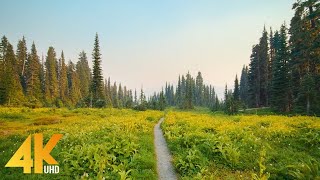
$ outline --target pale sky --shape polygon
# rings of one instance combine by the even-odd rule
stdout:
[[[110,76],[112,81],[120,82],[131,89],[140,89],[142,85],[146,93],[150,94],[154,91],[159,91],[166,81],[176,84],[177,79],[179,74],[184,74],[189,71],[194,76],[201,70],[205,83],[214,85],[221,98],[225,84],[232,86],[236,74],[240,75],[243,64],[248,64],[252,45],[258,43],[264,25],[268,28],[278,29],[282,23],[290,24],[290,20],[293,15],[292,5],[296,0],[231,0],[227,1],[217,0],[94,0],[56,0],[52,1],[44,0],[1,0],[0,7],[1,16],[0,21],[0,36],[6,35],[11,43],[15,46],[18,40],[25,36],[28,44],[28,50],[34,40],[40,56],[46,53],[49,46],[53,46],[56,50],[58,57],[64,51],[66,59],[76,62],[80,51],[84,50],[89,57],[90,67],[95,33],[99,34],[102,57],[102,65],[103,73],[106,78]]]

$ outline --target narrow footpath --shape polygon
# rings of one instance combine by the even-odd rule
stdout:
[[[172,158],[169,150],[168,149],[167,144],[163,135],[162,131],[160,127],[161,124],[164,120],[164,118],[161,118],[154,128],[154,141],[155,149],[157,160],[157,169],[159,180],[176,180],[177,178],[175,171],[171,162]]]

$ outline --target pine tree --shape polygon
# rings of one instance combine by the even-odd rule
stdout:
[[[105,100],[105,97],[103,91],[103,79],[101,65],[101,60],[100,47],[99,43],[98,34],[96,34],[95,38],[94,49],[92,54],[93,58],[93,70],[92,74],[91,91],[94,103],[95,102],[98,100]]]
[[[118,105],[119,103],[119,108],[122,108],[124,103],[124,95],[121,84],[120,82],[118,92],[118,98],[119,102]]]
[[[159,110],[162,111],[165,109],[166,105],[166,101],[164,96],[163,89],[160,93],[159,100]]]
[[[25,67],[26,87],[26,94],[29,100],[30,101],[35,104],[40,104],[41,100],[42,100],[43,96],[41,88],[41,66],[39,57],[37,53],[36,47],[34,43],[34,41],[31,47],[31,52],[28,56],[27,61]]]
[[[259,45],[255,45],[254,47],[253,45],[252,53],[250,59],[249,71],[248,75],[249,89],[249,95],[248,100],[250,108],[251,107],[259,107],[260,105],[260,89],[261,91],[260,84],[260,65],[258,53],[259,53]]]
[[[47,102],[49,105],[53,103],[56,99],[58,96],[58,88],[57,69],[57,64],[56,53],[53,47],[49,47],[47,54],[45,65],[46,67],[45,92],[45,98]]]
[[[16,58],[14,52],[13,47],[8,41],[6,45],[6,50],[4,58],[4,69],[3,84],[3,91],[4,91],[2,95],[4,99],[3,98],[3,103],[4,103],[10,106],[11,105],[21,105],[25,100],[22,87],[21,85],[19,76],[16,70]]]
[[[24,93],[26,93],[26,86],[25,67],[27,59],[27,47],[24,35],[23,38],[20,40],[18,42],[16,56],[16,62],[14,62],[15,70],[18,74],[20,79],[20,82],[22,86]]]
[[[62,50],[61,57],[59,60],[59,93],[60,99],[61,99],[63,103],[65,103],[67,102],[68,94],[68,84],[67,71],[67,67],[65,63],[65,60],[63,51]]]
[[[45,69],[44,56],[42,55],[40,67],[40,75],[39,73],[40,79],[40,83],[41,95],[41,99],[44,104],[45,101],[46,85],[46,79],[45,75],[46,75]]]
[[[289,101],[289,71],[288,66],[289,56],[289,52],[287,44],[287,35],[286,30],[287,32],[285,25],[281,25],[281,29],[279,34],[277,31],[274,37],[275,45],[276,52],[275,50],[275,59],[273,63],[273,75],[271,93],[272,98],[271,99],[271,104],[274,109],[281,112],[287,112],[290,110]]]
[[[136,106],[138,103],[137,96],[137,92],[135,88],[134,95],[134,105]]]
[[[81,97],[84,98],[88,96],[89,96],[89,92],[91,80],[91,70],[89,67],[87,56],[85,52],[83,50],[79,55],[79,60],[76,65],[76,69],[77,73],[78,74],[81,81],[80,80],[80,85]]]
[[[197,76],[196,79],[196,97],[195,95],[196,101],[196,105],[201,106],[203,105],[204,98],[203,95],[204,97],[203,92],[203,80],[201,72],[199,71]]]
[[[237,75],[236,75],[234,83],[234,87],[233,96],[235,101],[238,102],[240,101],[240,92],[238,79]]]
[[[176,94],[175,98],[176,96],[175,102],[176,100],[176,105],[178,105],[178,107],[181,103],[181,99],[182,97],[181,92],[182,94],[181,85],[181,81],[180,76],[179,74],[178,80],[178,84],[176,90]]]
[[[6,74],[5,69],[5,58],[7,50],[8,42],[7,38],[4,35],[1,40],[0,47],[0,104],[5,104],[7,99],[7,93],[5,85],[5,78]]]
[[[79,76],[76,71],[74,63],[71,61],[69,61],[67,69],[68,89],[68,96],[72,104],[75,105],[79,102],[81,93],[80,86],[80,81]]]
[[[263,32],[261,39],[260,37],[258,56],[259,60],[259,70],[260,76],[259,74],[260,80],[259,78],[260,88],[260,99],[259,101],[261,106],[268,106],[269,102],[268,101],[269,99],[268,94],[268,87],[269,83],[268,78],[269,71],[268,73],[269,61],[269,55],[268,38],[268,34],[265,28],[265,26]]]
[[[248,96],[249,92],[247,91],[249,91],[248,78],[248,70],[247,66],[244,65],[242,71],[240,81],[239,93],[241,102],[243,103],[245,107],[248,105]]]
[[[119,106],[119,104],[118,95],[116,82],[114,82],[114,84],[112,88],[112,99],[113,107],[118,108]]]
[[[112,106],[111,92],[110,79],[110,78],[107,80],[105,80],[105,87],[106,101],[106,107],[111,108]]]
[[[192,104],[193,96],[192,85],[192,81],[193,81],[191,76],[189,72],[188,72],[186,76],[186,87],[185,85],[186,89],[185,96],[184,105],[184,109],[193,109],[193,102]]]

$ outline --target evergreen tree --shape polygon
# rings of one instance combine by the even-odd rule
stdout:
[[[79,102],[81,93],[80,86],[80,81],[79,76],[76,71],[74,63],[71,61],[69,61],[67,69],[68,89],[69,94],[69,98],[72,104],[75,104]]]
[[[285,25],[281,25],[280,35],[277,31],[274,38],[275,44],[275,59],[273,63],[273,75],[271,93],[272,97],[271,100],[271,104],[274,109],[278,111],[284,112],[288,112],[290,110],[289,101],[289,71],[288,66],[289,56],[289,52],[287,44],[287,35],[286,30],[287,32]]]
[[[62,50],[61,57],[59,60],[59,91],[60,99],[65,103],[67,102],[68,92],[68,86],[67,71],[67,67],[65,63],[65,60],[63,51]]]
[[[41,99],[43,103],[45,101],[46,85],[46,79],[45,74],[46,76],[45,68],[44,57],[42,54],[40,69],[40,75],[39,73],[40,79],[40,83],[41,95]]]
[[[260,89],[261,91],[260,84],[260,65],[258,53],[259,53],[259,45],[255,45],[254,47],[253,45],[252,53],[250,59],[249,71],[248,75],[249,89],[249,95],[248,100],[250,108],[251,107],[259,107],[260,105]]]
[[[98,100],[104,100],[105,98],[103,91],[103,79],[101,65],[101,60],[100,47],[99,43],[98,34],[96,34],[95,39],[94,47],[92,55],[93,57],[93,70],[92,75],[91,90],[93,101],[95,102]]]
[[[8,42],[7,38],[4,35],[1,40],[0,47],[0,104],[5,104],[7,100],[7,92],[5,84],[5,78],[6,74],[5,69],[5,58],[7,50]]]
[[[269,102],[268,101],[268,84],[269,84],[268,80],[269,76],[268,78],[269,71],[268,73],[269,61],[269,55],[268,38],[268,34],[265,28],[265,26],[263,32],[263,33],[261,38],[260,38],[258,54],[259,64],[259,70],[260,76],[259,74],[260,80],[259,78],[260,88],[260,99],[259,101],[261,106],[268,106]]]
[[[114,84],[112,88],[112,101],[113,107],[118,108],[119,106],[119,104],[118,95],[116,82],[114,82]]]
[[[197,76],[196,79],[196,105],[201,106],[203,105],[204,96],[203,93],[203,80],[201,72],[199,71]]]
[[[16,60],[14,63],[16,73],[18,73],[20,80],[20,82],[22,86],[24,93],[26,93],[26,82],[25,71],[25,67],[27,59],[27,47],[24,35],[23,38],[20,40],[18,42],[16,56]]]
[[[108,80],[104,80],[106,81],[105,83],[105,87],[106,101],[106,106],[109,108],[113,107],[112,106],[111,92],[110,77]]]
[[[191,109],[193,108],[193,104],[192,102],[193,98],[192,85],[192,78],[189,72],[188,72],[186,76],[186,84],[185,88],[186,86],[185,94],[184,107],[182,108],[187,109]]]
[[[91,70],[89,67],[87,56],[85,52],[83,50],[79,55],[79,60],[76,65],[76,69],[78,76],[79,74],[80,82],[80,87],[81,97],[83,98],[89,96],[89,92],[91,80]]]
[[[45,98],[47,102],[47,103],[52,104],[54,100],[55,101],[58,96],[58,88],[57,69],[57,64],[56,53],[53,47],[49,47],[47,54],[45,65],[46,67],[45,92]]]
[[[182,96],[181,93],[182,92],[181,89],[181,81],[180,76],[179,74],[178,80],[178,84],[176,89],[175,104],[179,106],[181,103]]]
[[[234,83],[234,87],[233,96],[235,101],[238,102],[240,101],[240,92],[238,79],[237,75],[236,75]]]
[[[232,90],[228,90],[227,86],[226,84],[225,91],[225,98],[224,109],[225,113],[229,115],[233,115],[233,114],[237,113],[237,107],[236,103],[234,99],[234,92],[233,94]]]
[[[244,65],[242,71],[240,81],[239,94],[241,102],[246,106],[248,105],[248,95],[249,91],[248,78],[248,70],[247,66]]]
[[[3,104],[12,105],[21,105],[24,101],[25,99],[20,81],[19,76],[16,70],[16,58],[14,52],[13,47],[8,41],[6,45],[6,50],[4,58],[4,65],[3,84],[0,86],[3,86],[3,89],[1,90],[3,94],[1,95],[3,99],[2,98],[2,102]]]
[[[134,95],[134,105],[137,105],[138,103],[137,96],[137,92],[135,88]]]
[[[165,109],[166,105],[166,101],[164,96],[163,89],[160,93],[159,98],[159,110],[162,111]]]
[[[39,56],[38,56],[35,44],[33,43],[31,47],[31,52],[28,56],[25,68],[26,86],[26,94],[29,100],[29,101],[33,101],[33,103],[37,103],[40,104],[40,100],[42,100],[43,96],[41,86],[41,66]]]
[[[119,103],[117,104],[119,104],[119,108],[122,108],[124,103],[124,93],[122,89],[121,83],[119,84],[118,95],[118,99]]]

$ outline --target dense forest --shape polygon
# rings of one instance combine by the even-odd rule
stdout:
[[[243,106],[250,107],[266,107],[270,106],[274,111],[287,113],[292,112],[301,113],[311,115],[316,114],[320,114],[320,4],[318,0],[310,0],[306,1],[299,1],[293,5],[295,13],[291,20],[289,29],[284,23],[280,29],[273,32],[271,27],[269,32],[264,28],[263,32],[258,44],[253,46],[249,66],[243,66],[240,82],[240,86],[235,86],[234,93],[239,92],[239,96],[234,96],[236,101],[241,101]],[[226,96],[227,100],[231,96]]]
[[[45,107],[113,107],[119,108],[126,107],[131,108],[133,105],[132,91],[128,89],[124,86],[115,82],[112,85],[110,78],[103,80],[101,65],[101,56],[98,35],[95,36],[94,47],[92,55],[93,62],[93,69],[89,69],[88,58],[84,51],[80,52],[79,59],[76,64],[70,60],[66,63],[63,50],[59,59],[58,59],[54,48],[49,46],[45,61],[44,57],[40,58],[37,53],[35,43],[32,43],[30,52],[27,51],[26,41],[24,37],[18,42],[15,54],[13,47],[5,36],[2,37],[0,45],[0,105],[12,106]]]
[[[293,4],[294,16],[291,20],[289,29],[285,23],[277,30],[268,30],[264,27],[259,43],[253,46],[249,65],[244,65],[239,80],[237,75],[234,82],[234,89],[228,89],[226,84],[224,101],[218,99],[213,86],[205,84],[200,71],[194,79],[189,72],[185,75],[179,76],[176,86],[166,83],[162,90],[147,98],[142,89],[137,96],[137,90],[131,90],[119,83],[111,82],[110,78],[105,79],[102,75],[100,48],[98,34],[96,34],[92,56],[92,71],[89,67],[87,54],[83,51],[79,53],[79,59],[75,64],[70,60],[66,63],[63,50],[58,59],[54,47],[49,47],[46,57],[39,58],[35,44],[32,42],[31,51],[27,50],[26,41],[24,37],[18,42],[16,52],[6,37],[2,37],[0,45],[0,105],[10,106],[49,107],[100,107],[133,108],[138,110],[153,109],[163,110],[167,106],[176,106],[183,109],[191,109],[195,106],[208,107],[214,111],[223,110],[229,114],[234,114],[240,109],[270,107],[276,112],[285,113],[291,112],[312,115],[320,113],[320,5],[318,0],[297,1]]]

